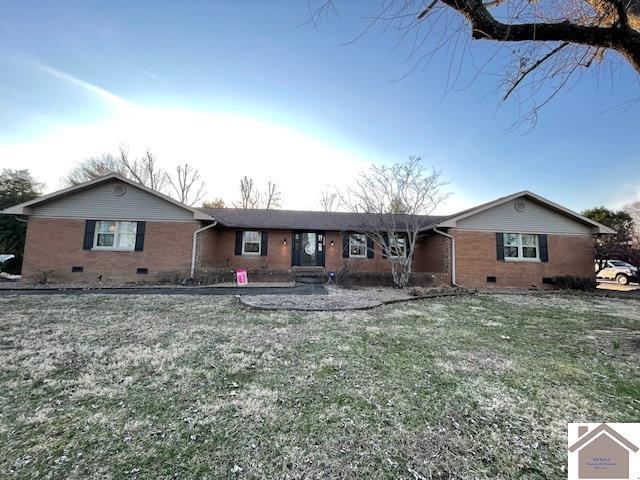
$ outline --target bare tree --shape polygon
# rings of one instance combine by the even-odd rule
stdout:
[[[240,179],[240,201],[233,204],[237,208],[255,209],[259,208],[270,209],[279,208],[281,204],[281,193],[274,182],[268,181],[265,192],[261,192],[252,178],[245,176]]]
[[[201,201],[206,191],[206,186],[198,170],[187,163],[177,166],[172,176],[159,166],[156,158],[150,149],[146,150],[143,156],[139,158],[130,157],[126,148],[121,146],[117,157],[110,154],[106,154],[99,157],[93,157],[82,162],[63,178],[63,182],[69,185],[74,185],[115,172],[154,190],[168,195],[188,205],[193,205]]]
[[[420,157],[410,157],[407,161],[389,166],[371,166],[368,171],[361,173],[357,178],[354,185],[341,198],[342,203],[349,211],[361,214],[362,227],[359,232],[376,245],[382,249],[389,262],[394,283],[401,288],[407,286],[411,276],[413,258],[417,241],[429,221],[427,217],[449,194],[442,191],[445,184],[441,179],[441,174],[432,169],[426,173],[422,166]],[[403,207],[398,213],[399,205]]]
[[[217,197],[210,201],[204,201],[202,205],[203,208],[226,208],[226,204],[223,198],[219,197]]]
[[[91,157],[81,162],[75,167],[62,179],[62,183],[67,186],[74,186],[94,179],[112,173],[117,173],[126,175],[125,169],[118,159],[110,154],[104,154],[96,157]]]
[[[629,214],[632,218],[635,230],[636,236],[640,236],[640,201],[636,201],[628,204],[623,207],[623,210]]]
[[[327,185],[321,192],[320,205],[322,210],[326,212],[332,212],[336,211],[339,205],[340,201],[339,194],[335,189],[330,189]]]
[[[507,69],[499,76],[503,79],[504,99],[511,97],[517,91],[522,93],[517,100],[531,104],[521,119],[535,122],[538,110],[552,99],[585,69],[619,58],[624,58],[636,72],[640,73],[640,0],[385,0],[372,4],[373,11],[369,13],[370,22],[361,35],[378,23],[389,24],[388,30],[398,35],[398,43],[409,43],[412,70],[428,61],[437,52],[444,52],[452,61],[447,77],[451,79],[457,78],[463,61],[472,56],[468,54],[468,39],[496,42],[505,46],[500,52],[507,62],[494,62]],[[336,9],[333,0],[317,0],[311,12],[311,22],[317,23]],[[479,68],[484,70],[497,55]]]
[[[192,206],[201,201],[206,192],[205,184],[198,170],[187,163],[176,166],[174,176],[166,175],[167,180],[173,192],[172,196],[181,202],[187,205]]]
[[[281,203],[281,193],[278,189],[276,184],[272,181],[268,181],[266,190],[264,196],[264,209],[276,209],[280,207]]]
[[[119,152],[120,162],[127,176],[141,184],[157,191],[164,191],[169,181],[168,173],[158,166],[155,156],[148,148],[140,159],[130,159],[127,149],[121,146]]]
[[[260,195],[254,183],[253,179],[245,176],[240,179],[240,194],[241,198],[239,203],[234,203],[235,208],[258,208],[260,200]]]

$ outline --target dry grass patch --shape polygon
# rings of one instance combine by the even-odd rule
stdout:
[[[0,478],[336,478],[409,479],[432,478],[564,478],[566,422],[583,420],[634,421],[640,416],[640,365],[636,344],[640,327],[638,301],[554,295],[537,296],[511,295],[443,298],[392,305],[362,312],[311,312],[251,311],[226,296],[68,296],[0,297]]]

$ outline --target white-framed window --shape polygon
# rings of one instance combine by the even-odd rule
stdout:
[[[242,255],[255,255],[259,256],[261,253],[261,232],[253,231],[244,231],[242,238]]]
[[[93,249],[100,250],[108,250],[131,251],[135,250],[137,227],[137,222],[113,221],[96,221]]]
[[[365,234],[350,234],[349,239],[349,258],[367,258],[367,240]]]
[[[504,233],[503,236],[504,260],[509,261],[540,261],[539,250],[539,244],[538,235],[532,234]]]
[[[393,258],[406,257],[406,237],[398,235],[395,235],[389,238],[389,256]]]

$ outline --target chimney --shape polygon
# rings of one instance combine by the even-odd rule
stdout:
[[[582,437],[582,436],[588,432],[589,428],[588,426],[578,426],[578,438]]]

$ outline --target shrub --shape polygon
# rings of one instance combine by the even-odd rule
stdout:
[[[583,291],[587,291],[594,290],[597,284],[593,278],[588,278],[578,277],[568,275],[564,276],[560,276],[552,277],[551,282],[552,284],[561,289],[578,290]]]

